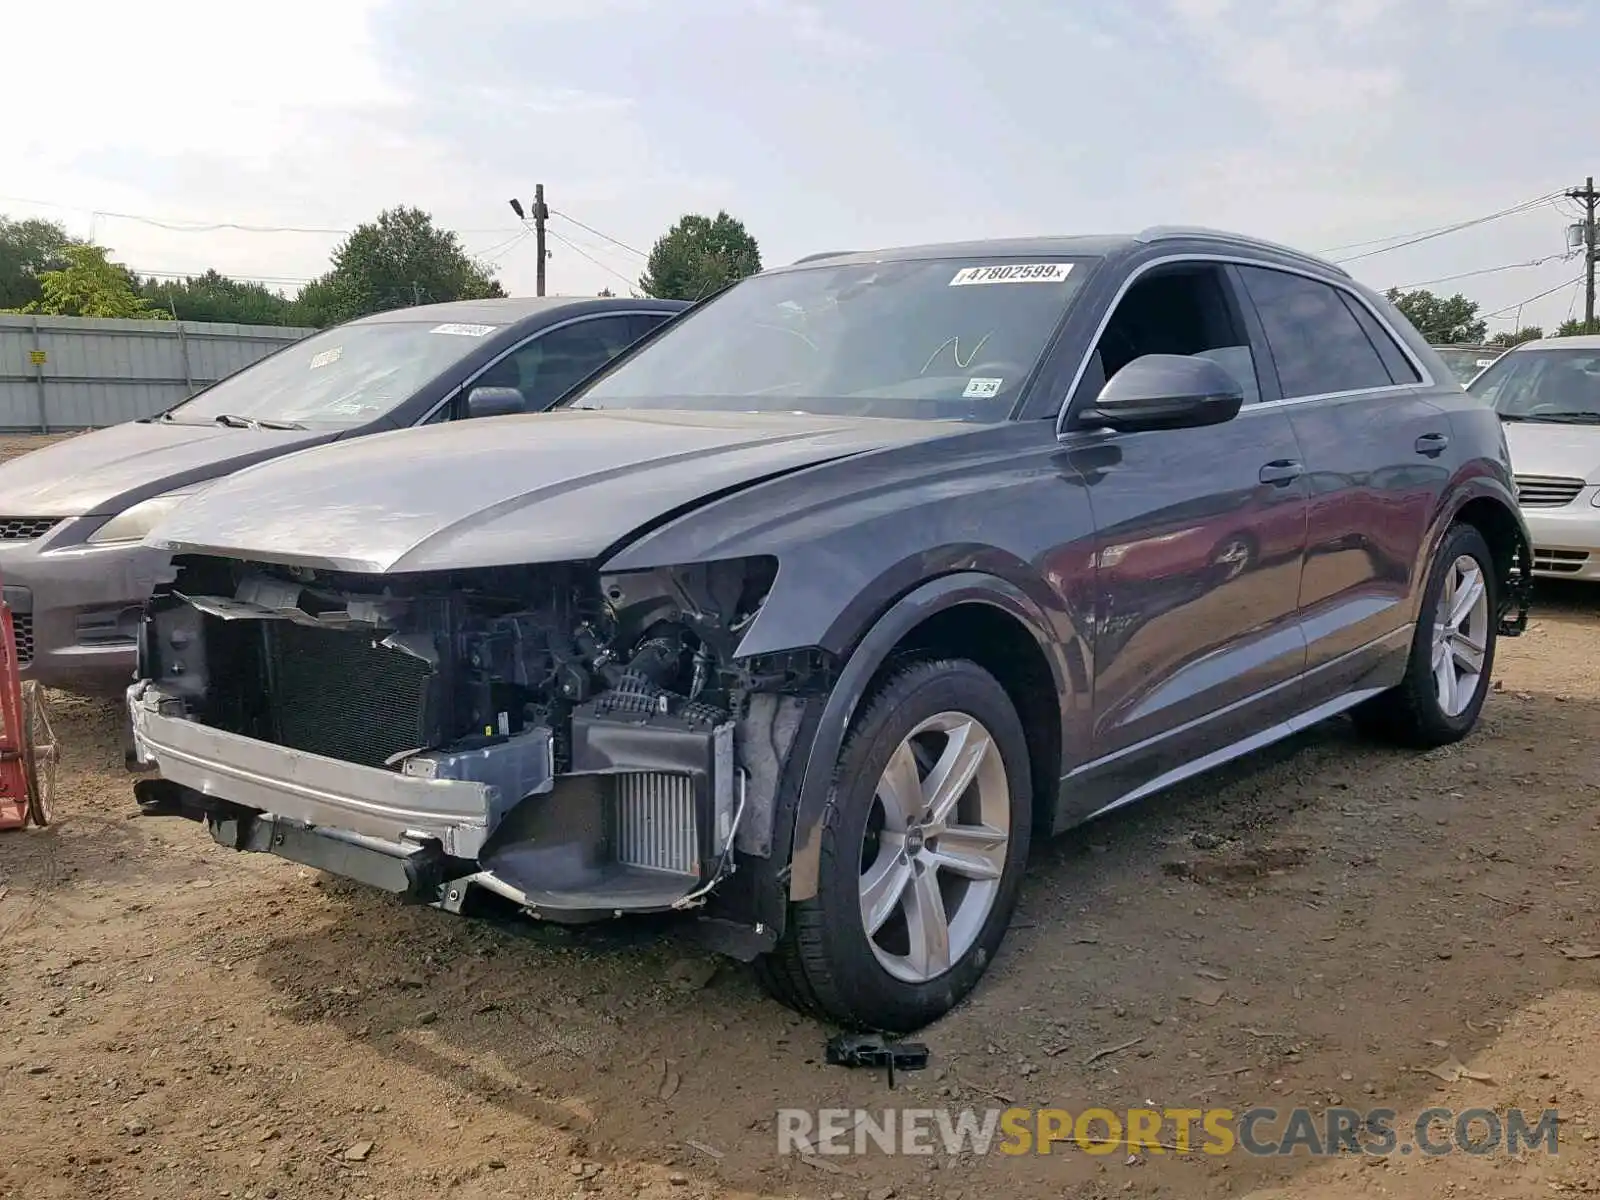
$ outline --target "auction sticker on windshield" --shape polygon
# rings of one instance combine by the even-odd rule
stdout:
[[[459,323],[445,323],[431,328],[430,333],[474,337],[482,337],[492,332],[496,327],[492,325]]]
[[[1033,264],[999,264],[966,268],[956,273],[948,286],[963,286],[983,284],[1020,283],[1059,283],[1067,280],[1072,267],[1072,263],[1037,263]]]
[[[972,377],[968,382],[962,394],[964,398],[992,398],[998,394],[1004,381],[1000,378],[978,377]]]

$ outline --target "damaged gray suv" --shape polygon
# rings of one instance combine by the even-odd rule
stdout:
[[[150,536],[179,569],[146,610],[130,708],[139,759],[158,774],[135,785],[144,812],[200,820],[224,847],[273,853],[460,914],[498,905],[557,922],[679,912],[719,950],[749,960],[786,1003],[851,1026],[908,1031],[941,1016],[975,985],[1003,942],[1033,838],[1062,830],[1341,713],[1376,735],[1422,748],[1455,741],[1473,729],[1491,682],[1497,636],[1523,629],[1531,561],[1498,418],[1464,395],[1438,356],[1384,300],[1325,262],[1248,238],[1195,229],[1154,229],[1135,237],[1037,239],[819,256],[736,283],[620,358],[549,412],[378,434],[252,467],[188,500]]]

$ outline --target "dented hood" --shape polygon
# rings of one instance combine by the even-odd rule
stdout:
[[[595,558],[641,528],[715,494],[809,465],[893,444],[923,440],[966,427],[947,423],[783,414],[563,411],[536,415],[481,419],[374,435],[308,451],[245,470],[187,501],[150,534],[149,543],[169,550],[363,573],[447,570]]]

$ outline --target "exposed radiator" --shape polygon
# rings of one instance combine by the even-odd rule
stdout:
[[[696,820],[695,781],[691,776],[657,772],[621,774],[611,777],[611,792],[614,805],[616,860],[623,865],[699,877],[700,871],[699,837]]]
[[[414,655],[374,644],[371,633],[318,629],[277,620],[268,625],[269,669],[268,707],[279,744],[321,755],[367,766],[381,766],[396,753],[428,745],[427,699],[434,668]]]

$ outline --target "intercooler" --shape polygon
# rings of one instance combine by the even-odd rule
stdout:
[[[378,644],[370,632],[319,629],[287,621],[266,622],[267,716],[278,744],[365,766],[380,766],[397,754],[430,745],[430,698],[433,692],[434,667],[417,656]]]
[[[699,835],[696,821],[695,780],[691,776],[658,772],[621,773],[611,778],[611,798],[614,808],[616,861],[626,866],[696,876],[700,873]]]

